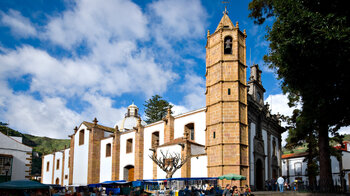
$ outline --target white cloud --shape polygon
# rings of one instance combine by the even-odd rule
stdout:
[[[95,117],[99,120],[99,124],[100,124],[111,127],[115,127],[116,123],[120,121],[124,116],[127,110],[128,109],[124,107],[118,108],[113,108],[112,103],[113,105],[113,101],[111,98],[102,96],[98,94],[93,94],[87,93],[81,98],[84,100],[90,103],[90,106],[85,108],[82,114],[86,119],[90,119],[86,121],[92,121]]]
[[[74,8],[66,11],[58,17],[52,18],[46,28],[45,37],[53,42],[62,46],[70,50],[73,46],[81,44],[84,40],[89,46],[93,47],[101,41],[116,40],[125,40],[129,39],[133,40],[142,38],[147,40],[147,21],[140,8],[132,2],[127,0],[107,0],[102,2],[93,0],[78,0]]]
[[[191,109],[191,110],[200,108],[205,107],[205,102],[206,98],[205,93],[205,79],[195,74],[186,74],[184,80],[185,81],[181,88],[188,94],[184,96],[183,100],[185,107]]]
[[[45,136],[55,138],[67,138],[68,135],[72,133],[73,127],[83,120],[81,115],[65,107],[65,101],[59,97],[51,98],[45,97],[40,101],[33,98],[32,96],[19,93],[14,94],[13,92],[2,85],[0,88],[0,105],[2,106],[0,109],[0,118],[9,123],[11,128],[17,129],[33,135]]]
[[[169,104],[173,105],[172,110],[173,114],[172,114],[173,116],[188,112],[189,111],[190,111],[189,109],[184,106],[178,105],[176,105],[172,103]]]
[[[338,130],[338,133],[342,135],[346,134],[350,134],[350,126],[346,126],[348,127],[343,127]]]
[[[286,116],[290,116],[293,114],[293,110],[297,108],[301,108],[301,106],[299,105],[295,108],[290,108],[288,105],[289,100],[288,99],[287,95],[281,94],[277,94],[273,95],[269,95],[265,100],[265,102],[269,103],[271,111],[272,114],[276,114],[278,113]]]
[[[36,36],[37,34],[37,32],[35,28],[28,18],[23,17],[20,12],[10,9],[8,12],[8,14],[1,12],[0,11],[1,19],[1,23],[6,26],[8,26],[10,27],[13,34],[17,36],[24,37]]]
[[[270,106],[271,112],[272,114],[276,114],[278,113],[286,116],[290,116],[293,114],[293,110],[297,108],[301,108],[299,104],[296,108],[290,108],[288,105],[289,100],[288,99],[287,95],[281,94],[276,94],[274,95],[269,95],[265,100]],[[288,131],[287,131],[282,134],[282,145],[283,147],[286,143],[285,139],[288,137]],[[284,127],[288,125],[284,122],[282,122],[282,126]]]
[[[165,92],[168,88],[179,76],[171,70],[173,62],[169,60],[159,63],[159,56],[166,59],[165,54],[172,54],[170,58],[178,58],[182,62],[191,62],[172,50],[160,51],[157,46],[144,44],[150,39],[163,40],[171,49],[175,43],[169,40],[183,41],[189,43],[194,39],[205,38],[205,24],[206,12],[199,0],[194,0],[190,4],[186,1],[172,1],[162,0],[152,2],[148,9],[151,13],[144,14],[139,6],[128,0],[107,0],[102,3],[97,1],[87,0],[77,0],[73,6],[69,5],[67,10],[50,18],[46,26],[40,27],[40,31],[36,30],[30,20],[24,17],[17,11],[12,10],[7,14],[2,13],[2,23],[10,26],[13,31],[24,37],[35,36],[48,43],[50,48],[62,47],[73,56],[54,56],[43,47],[39,48],[26,45],[21,45],[14,49],[0,47],[0,81],[2,92],[0,92],[1,120],[10,122],[10,127],[36,135],[43,135],[52,137],[63,138],[72,133],[73,127],[78,125],[84,120],[90,121],[96,116],[102,125],[113,126],[125,114],[125,108],[114,108],[112,97],[121,96],[125,93],[134,93],[147,97]],[[205,106],[205,80],[199,76],[187,74],[185,78],[183,92],[187,95],[182,99],[183,105],[174,105],[175,113],[182,113],[193,109],[197,109]],[[8,83],[9,79],[20,78],[30,75],[29,90],[24,92],[13,92]],[[75,111],[67,106],[72,98],[88,103],[79,111]],[[82,54],[78,51],[81,46],[87,52]],[[40,99],[32,94],[39,94]]]
[[[182,39],[185,38],[201,37],[205,36],[205,20],[207,16],[206,12],[204,8],[199,0],[190,0],[192,1],[184,0],[173,1],[171,0],[159,0],[149,5],[151,11],[153,15],[150,17],[154,17],[160,22],[154,24],[157,29],[154,29],[161,31],[162,36]]]

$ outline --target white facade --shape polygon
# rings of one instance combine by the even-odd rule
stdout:
[[[153,177],[153,162],[149,157],[149,155],[152,155],[152,151],[148,150],[152,148],[152,134],[158,132],[159,134],[159,143],[162,144],[164,143],[164,123],[163,123],[160,121],[152,124],[151,124],[145,128],[144,133],[144,159],[143,157],[144,163],[144,169],[143,171],[144,179],[152,179]]]
[[[68,182],[69,176],[69,153],[70,149],[66,149],[61,151],[55,152],[52,154],[47,155],[43,156],[42,161],[42,183],[47,184],[56,184],[67,185],[70,183]]]
[[[30,177],[31,164],[32,148],[21,143],[22,140],[18,138],[12,138],[5,135],[0,132],[0,157],[8,157],[6,156],[12,157],[11,171],[10,172],[12,173],[7,173],[8,176],[11,175],[11,180],[18,180],[29,179]],[[0,175],[4,175],[5,174],[0,174]]]
[[[101,140],[101,145],[100,164],[100,182],[109,181],[112,179],[112,156],[113,156],[111,152],[113,148],[113,139],[114,138],[111,137]],[[107,145],[110,145],[110,151],[108,154],[107,151]]]
[[[64,163],[63,170],[64,168],[63,175],[63,185],[69,185],[69,155],[70,149],[66,149],[62,152],[64,152]]]
[[[193,123],[194,127],[194,143],[191,147],[191,173],[192,177],[207,177],[207,159],[204,148],[205,142],[205,108],[174,116],[174,140],[183,137],[186,125]],[[90,133],[89,128],[83,122],[73,136],[74,140],[73,175],[73,185],[86,185],[88,177],[89,135]],[[72,178],[69,175],[69,149],[44,156],[43,163],[42,182],[48,184],[55,184],[58,179],[61,185],[63,177],[63,185],[69,185],[69,180],[65,178]],[[165,123],[160,121],[144,126],[143,167],[143,179],[153,179],[153,162],[149,157],[152,153],[152,134],[157,133],[158,137],[159,146],[164,145],[164,133]],[[120,151],[119,180],[127,180],[127,172],[126,168],[135,166],[135,130],[124,129],[120,136]],[[112,160],[113,152],[110,157],[106,155],[107,144],[110,144],[110,149],[113,150],[114,141],[114,137],[111,137],[112,133],[105,132],[100,144],[100,175],[99,182],[109,181],[112,180]],[[181,154],[181,146],[177,144],[159,147],[158,151],[162,150],[164,152],[168,151],[173,153],[175,152]],[[157,172],[157,178],[165,178],[167,174],[158,167]],[[132,148],[131,152],[127,152],[127,140],[132,141]],[[83,131],[84,140],[83,144],[80,144],[80,131]],[[172,177],[181,177],[181,168]],[[62,168],[63,152],[65,153],[64,168]],[[57,159],[60,165],[57,169]],[[49,168],[46,168],[48,163]],[[62,171],[64,173],[62,178]]]
[[[73,172],[73,180],[74,184],[81,185],[85,185],[87,184],[88,170],[88,164],[89,140],[89,136],[90,132],[88,131],[86,126],[83,123],[79,129],[78,128],[77,134],[74,135],[74,151]],[[80,139],[79,137],[81,136],[80,132],[84,132],[84,140],[83,144],[79,144]]]

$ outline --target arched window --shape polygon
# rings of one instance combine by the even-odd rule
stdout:
[[[225,36],[224,43],[224,54],[232,54],[232,38],[231,36],[227,36],[226,38]]]
[[[133,140],[132,139],[128,139],[126,143],[126,153],[131,153],[132,152]]]
[[[152,135],[152,141],[151,139],[152,143],[151,144],[152,148],[155,148],[159,146],[159,131],[155,131],[157,132],[153,132]]]
[[[106,157],[110,157],[111,155],[111,143],[107,143],[109,144],[106,144]]]
[[[57,184],[58,186],[59,182],[59,178],[56,178],[56,180],[55,184]]]
[[[190,123],[186,125],[185,126],[185,132],[187,132],[190,140],[195,140],[195,134],[194,123]]]
[[[85,132],[84,130],[80,130],[79,135],[79,145],[83,145],[84,144],[84,140]]]

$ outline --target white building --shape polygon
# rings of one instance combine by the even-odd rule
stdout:
[[[294,182],[297,180],[307,186],[309,185],[309,181],[307,171],[307,161],[304,160],[308,154],[307,152],[303,152],[299,153],[286,154],[282,155],[282,174],[286,179],[289,183]],[[347,186],[347,190],[349,190],[350,184],[350,143],[346,141],[344,143],[345,148],[342,148],[342,165],[344,174],[345,184]],[[340,174],[340,166],[339,162],[335,156],[331,156],[332,177],[334,185],[339,186],[341,185]],[[317,176],[315,180],[319,181],[319,176]]]
[[[0,182],[12,180],[17,180],[30,179],[31,166],[32,154],[32,148],[22,144],[22,137],[10,137],[0,132]]]

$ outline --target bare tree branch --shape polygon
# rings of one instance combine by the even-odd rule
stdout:
[[[160,167],[158,168],[162,169],[167,174],[166,178],[172,178],[173,174],[185,164],[190,156],[185,157],[181,157],[181,154],[179,153],[169,153],[167,150],[165,154],[164,153],[161,149],[160,152],[160,156],[161,157],[157,158],[157,153],[153,152],[153,154],[148,156]]]

